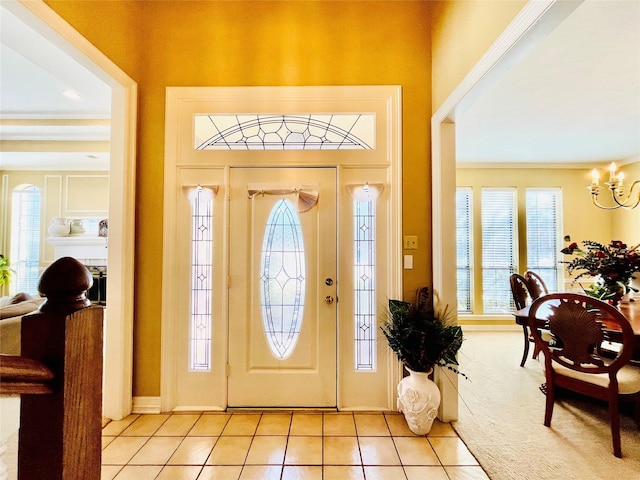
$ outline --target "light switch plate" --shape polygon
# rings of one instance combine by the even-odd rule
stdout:
[[[407,250],[418,249],[418,236],[408,235],[404,237],[404,249]]]

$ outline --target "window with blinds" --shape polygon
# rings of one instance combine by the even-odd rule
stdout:
[[[556,188],[526,188],[526,222],[527,270],[533,270],[543,278],[550,292],[558,291],[558,275],[560,243],[559,223],[560,189]]]
[[[12,267],[15,271],[12,282],[16,292],[26,292],[34,295],[38,292],[40,243],[41,192],[38,187],[31,185],[16,187],[12,193],[11,232],[11,255],[10,260]]]
[[[472,273],[473,272],[472,243],[473,224],[472,189],[469,187],[459,187],[456,191],[456,245],[457,253],[456,257],[457,261],[457,310],[461,313],[472,313]]]
[[[512,298],[509,280],[510,275],[518,270],[517,265],[517,219],[516,188],[482,188],[481,196],[482,246],[482,286],[483,313],[503,313],[511,311]]]

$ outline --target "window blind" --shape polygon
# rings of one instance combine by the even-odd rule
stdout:
[[[527,188],[526,193],[526,221],[527,255],[527,269],[535,271],[542,277],[550,292],[558,291],[559,243],[559,211],[560,189],[553,189]]]
[[[512,298],[509,280],[510,275],[517,271],[517,221],[516,192],[515,188],[487,188],[482,189],[481,199],[482,243],[482,254],[483,308],[484,313],[504,313],[512,310]]]
[[[40,275],[39,268],[41,201],[40,188],[31,185],[26,187],[14,190],[12,196],[12,223],[11,256],[10,260],[15,272],[14,280],[15,284],[15,292],[25,292],[36,295]]]
[[[472,254],[472,235],[473,229],[472,216],[472,189],[468,187],[459,187],[456,191],[456,245],[457,253],[456,257],[457,261],[457,310],[461,313],[471,313],[472,309],[472,267],[473,263]]]

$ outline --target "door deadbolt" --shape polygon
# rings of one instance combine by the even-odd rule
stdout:
[[[333,279],[331,278],[326,278],[325,283],[325,285],[329,286],[333,285]]]

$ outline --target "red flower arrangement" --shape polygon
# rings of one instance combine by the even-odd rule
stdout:
[[[584,276],[594,276],[598,278],[593,286],[585,290],[586,294],[603,299],[609,299],[616,303],[622,295],[631,290],[638,291],[630,286],[631,279],[635,273],[640,271],[640,244],[630,248],[622,241],[614,240],[607,246],[594,241],[587,240],[582,242],[584,249],[580,249],[575,241],[560,251],[567,255],[573,255],[577,257],[569,261],[560,262],[567,264],[567,270],[569,274],[580,271],[574,278],[576,280]]]

